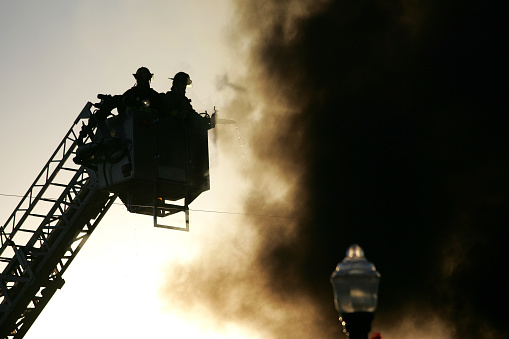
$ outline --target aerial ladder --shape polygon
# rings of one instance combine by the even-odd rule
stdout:
[[[214,118],[205,113],[191,115],[186,121],[176,121],[168,117],[161,117],[149,110],[135,109],[129,111],[123,116],[116,115],[89,128],[85,134],[83,121],[93,119],[92,104],[88,102],[4,225],[0,227],[0,338],[18,339],[23,337],[56,291],[64,285],[63,274],[114,202],[118,196],[130,212],[153,216],[154,226],[189,231],[189,204],[201,193],[209,189],[207,131],[214,126]],[[182,212],[185,216],[185,227],[160,224],[159,218]]]

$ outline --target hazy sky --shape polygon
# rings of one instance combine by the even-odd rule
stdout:
[[[232,13],[229,1],[194,0],[190,1],[67,1],[63,0],[39,1],[7,1],[0,1],[0,70],[1,132],[0,201],[0,215],[4,223],[20,199],[4,195],[23,195],[87,101],[96,102],[97,93],[120,94],[135,84],[132,74],[141,66],[147,66],[155,75],[151,86],[161,93],[170,89],[172,76],[180,70],[190,74],[195,86],[187,91],[196,111],[211,111],[215,105],[226,118],[221,108],[228,99],[228,90],[217,86],[217,82],[240,65],[239,55],[230,48]],[[66,284],[53,298],[28,333],[25,338],[107,338],[174,337],[241,338],[243,330],[225,320],[220,331],[197,313],[189,317],[161,301],[160,291],[165,285],[164,267],[176,263],[183,265],[196,257],[204,244],[212,244],[219,233],[225,241],[239,218],[233,215],[197,212],[191,212],[191,233],[153,229],[151,218],[129,214],[121,204],[113,206],[64,276]],[[191,207],[204,210],[236,212],[241,210],[237,199],[242,187],[241,180],[230,173],[230,168],[235,166],[225,157],[220,164],[218,150],[211,144],[211,191],[202,195]],[[231,142],[239,160],[242,154],[237,132],[232,125]],[[228,191],[220,187],[220,182],[225,180],[228,172]]]

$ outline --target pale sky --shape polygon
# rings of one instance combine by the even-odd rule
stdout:
[[[180,70],[191,74],[194,87],[187,92],[198,112],[211,111],[215,105],[224,117],[229,115],[220,109],[230,98],[227,90],[219,90],[217,83],[222,76],[243,71],[239,50],[233,51],[230,41],[234,13],[228,0],[193,0],[189,1],[125,0],[120,1],[76,0],[21,1],[1,0],[0,5],[0,88],[1,161],[0,172],[0,218],[5,222],[20,199],[9,195],[23,195],[29,187],[87,101],[97,102],[97,93],[120,94],[135,84],[132,74],[141,66],[147,66],[155,76],[151,86],[160,92],[169,90],[172,76]],[[129,214],[118,199],[64,275],[65,285],[55,295],[24,338],[148,338],[260,338],[263,337],[225,319],[220,328],[198,312],[186,314],[161,300],[161,291],[171,280],[166,272],[172,264],[187,265],[199,259],[203,246],[231,246],[242,223],[241,215],[191,211],[191,232],[187,233],[153,228],[151,217]],[[235,174],[240,166],[245,166],[248,145],[242,144],[239,130],[230,130],[231,146],[227,154],[210,144],[211,190],[203,194],[191,205],[191,209],[228,212],[240,212],[245,179]],[[238,254],[248,256],[250,251],[244,247]]]

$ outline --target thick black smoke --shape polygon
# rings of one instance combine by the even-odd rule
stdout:
[[[241,57],[244,46],[249,46],[248,71],[242,79],[235,74],[225,82],[237,95],[229,107],[222,108],[225,117],[235,119],[242,128],[247,157],[238,170],[251,184],[241,225],[226,225],[205,245],[200,262],[170,268],[163,293],[172,306],[193,311],[204,310],[219,324],[242,323],[264,338],[339,338],[341,329],[334,308],[329,277],[351,243],[359,243],[382,274],[379,302],[373,329],[382,331],[386,338],[432,336],[438,338],[509,338],[506,244],[508,238],[509,200],[508,121],[505,96],[504,11],[486,1],[340,0],[242,0],[236,2],[235,40]],[[235,151],[230,138],[219,137],[218,148],[229,154]],[[274,219],[267,214],[295,217]],[[228,177],[219,185],[233,185]],[[232,234],[237,227],[242,233]]]
[[[489,1],[352,1],[241,1],[237,6],[241,33],[252,40],[251,79],[256,82],[267,104],[258,132],[264,138],[252,139],[259,161],[279,167],[280,173],[298,173],[291,205],[298,211],[292,235],[279,244],[273,227],[262,217],[258,223],[263,238],[258,261],[267,271],[272,292],[284,301],[298,295],[309,295],[322,315],[317,323],[330,338],[339,336],[339,325],[333,305],[329,276],[349,245],[359,243],[382,274],[379,302],[374,329],[389,329],[412,313],[425,330],[430,316],[436,316],[449,325],[454,338],[504,338],[509,336],[506,306],[509,302],[506,274],[508,267],[505,247],[508,239],[509,202],[508,121],[505,95],[504,12]],[[260,210],[260,201],[254,193],[246,208],[249,214]],[[286,107],[286,114],[271,116],[270,102]]]

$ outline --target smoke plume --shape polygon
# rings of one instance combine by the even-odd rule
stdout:
[[[504,247],[508,234],[509,195],[507,114],[504,110],[502,85],[505,80],[501,10],[486,2],[455,2],[407,0],[339,1],[241,1],[237,1],[236,41],[248,44],[249,70],[243,79],[231,79],[246,89],[231,104],[232,118],[251,126],[246,137],[252,162],[243,171],[252,184],[245,196],[244,239],[251,239],[249,249],[228,259],[229,264],[216,264],[208,274],[205,267],[184,268],[176,274],[182,282],[175,291],[212,310],[219,318],[246,323],[266,338],[338,338],[341,330],[333,304],[329,277],[351,243],[359,243],[382,274],[378,307],[373,327],[387,338],[406,337],[433,332],[434,338],[503,338],[509,335],[506,306],[509,301],[504,271],[508,268]],[[198,288],[190,279],[198,273],[210,282],[210,290],[199,290],[200,297],[195,299],[188,293]],[[216,253],[233,252],[223,245],[215,247]],[[288,216],[292,218],[270,218],[266,215]]]

